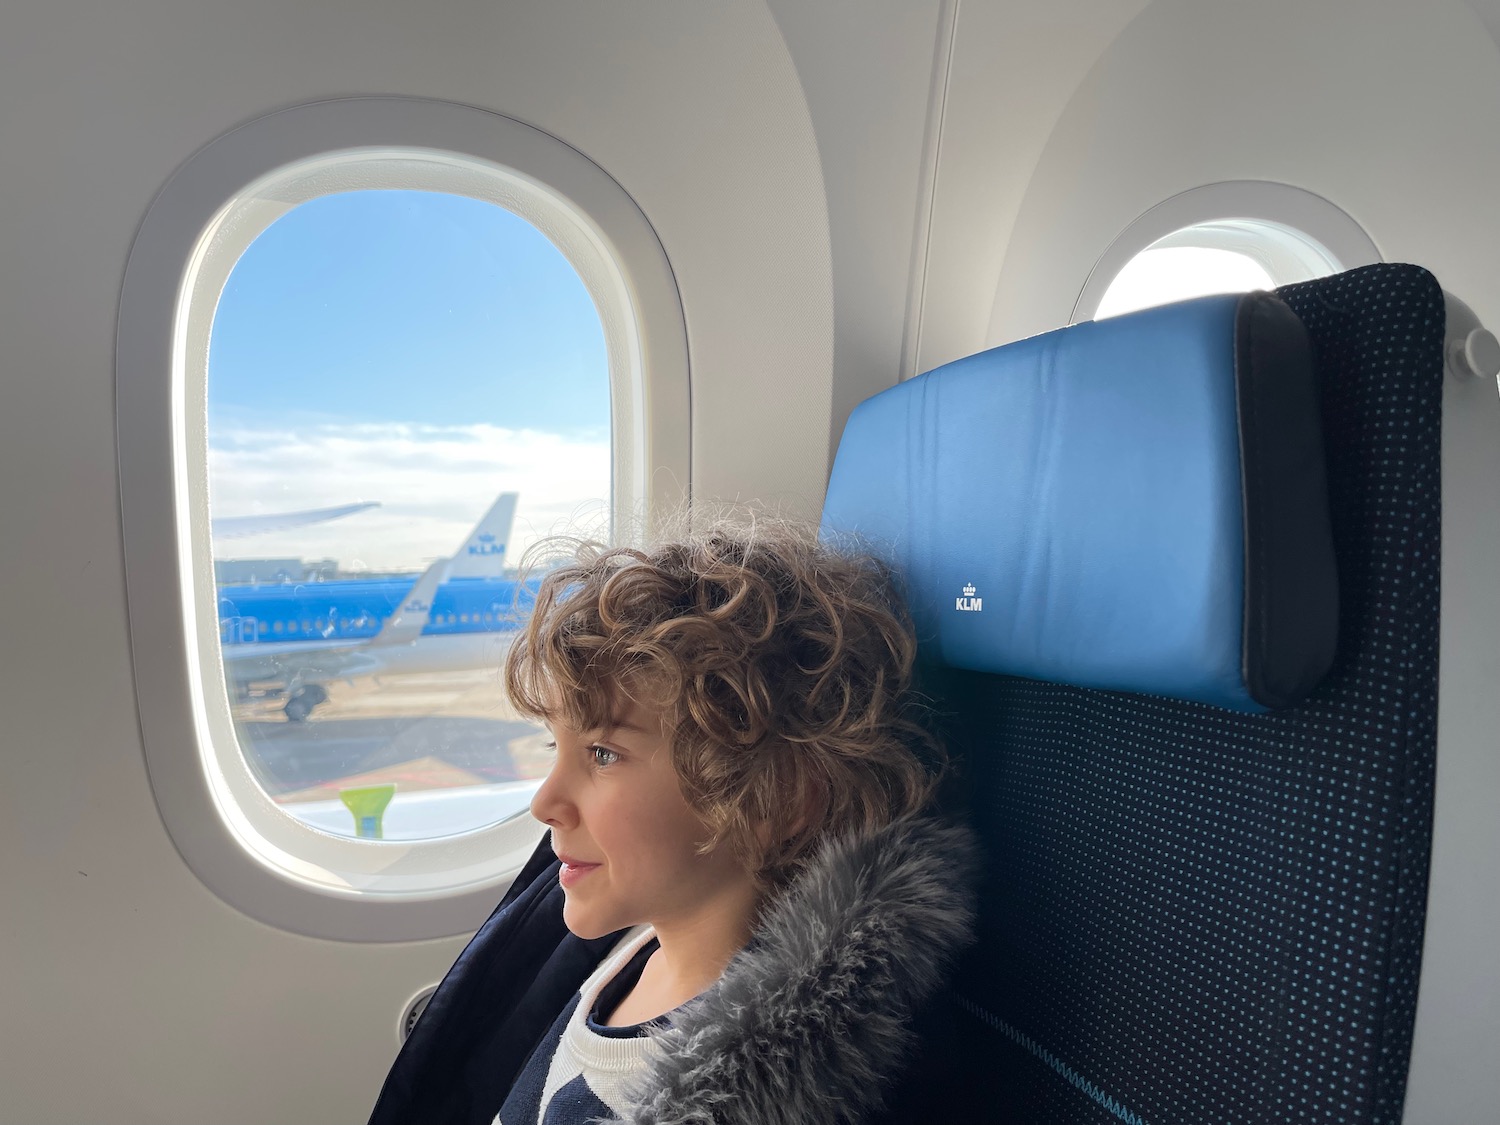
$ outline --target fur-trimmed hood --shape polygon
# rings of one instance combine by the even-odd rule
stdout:
[[[913,1049],[911,1018],[938,990],[955,957],[973,939],[972,838],[966,830],[925,818],[907,818],[867,836],[828,843],[765,915],[749,948],[736,956],[715,986],[677,1012],[668,1028],[656,1034],[660,1050],[620,1125],[827,1125],[861,1121],[881,1109],[892,1077],[901,1072]]]

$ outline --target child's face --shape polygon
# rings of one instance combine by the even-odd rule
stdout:
[[[682,794],[661,714],[634,703],[617,712],[610,730],[577,731],[556,720],[551,725],[557,752],[555,765],[532,801],[532,814],[552,828],[552,848],[564,862],[561,879],[566,899],[563,919],[571,932],[586,939],[598,937],[636,924],[651,923],[660,932],[688,932],[699,926],[717,927],[747,911],[754,900],[753,881],[725,847],[701,856],[697,849],[710,833]]]

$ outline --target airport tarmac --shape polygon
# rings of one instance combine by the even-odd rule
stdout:
[[[282,711],[283,699],[270,695],[235,704],[232,710],[250,766],[268,793],[281,804],[334,799],[342,789],[395,782],[400,792],[514,781],[544,776],[552,764],[546,729],[518,717],[506,701],[498,668],[455,672],[391,675],[325,684],[328,697],[304,723],[289,722]]]

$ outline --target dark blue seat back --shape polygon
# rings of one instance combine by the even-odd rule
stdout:
[[[1178,699],[932,666],[928,686],[948,723],[969,813],[983,840],[980,941],[957,978],[956,1005],[969,1043],[973,1106],[983,1120],[1046,1123],[1398,1122],[1401,1116],[1419,971],[1429,852],[1436,727],[1443,300],[1434,278],[1416,267],[1381,264],[1279,291],[1310,333],[1320,387],[1328,494],[1339,587],[1338,643],[1331,670],[1309,698],[1285,709],[1256,713]]]

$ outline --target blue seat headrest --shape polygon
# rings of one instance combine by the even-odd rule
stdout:
[[[1059,330],[951,363],[865,401],[850,416],[838,451],[824,507],[823,534],[884,554],[903,573],[924,656],[950,666],[1095,687],[1165,695],[1246,711],[1289,706],[1308,694],[1332,665],[1337,639],[1337,579],[1328,509],[1318,385],[1310,337],[1294,313],[1273,294],[1259,292],[1195,300]]]

